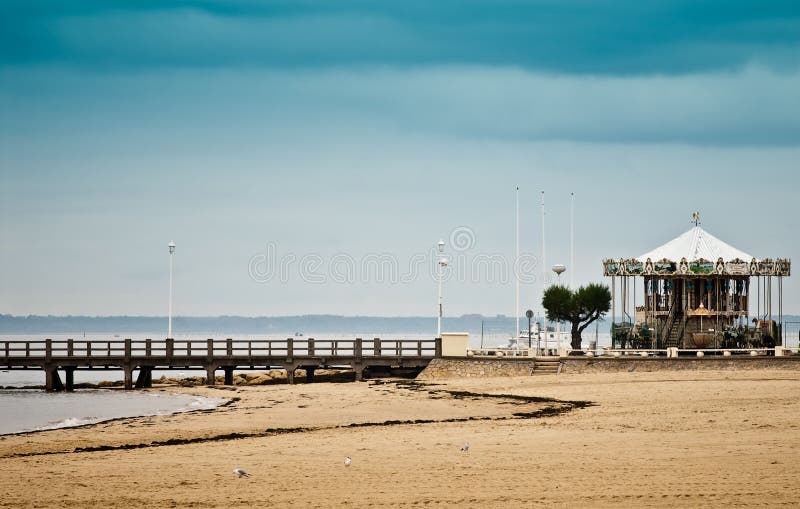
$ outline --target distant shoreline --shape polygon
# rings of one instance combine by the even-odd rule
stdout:
[[[354,333],[385,334],[434,334],[436,329],[436,318],[432,316],[355,316],[316,314],[306,315],[246,317],[242,316],[173,316],[173,330],[183,334],[209,333],[214,334],[271,334],[293,336],[297,333],[307,334],[350,334]],[[0,313],[0,334],[71,334],[80,335],[85,334],[148,333],[159,331],[166,333],[167,317],[153,316],[48,316],[40,315],[18,316]],[[516,326],[516,317],[504,315],[486,316],[479,314],[468,314],[443,318],[443,326],[450,331],[468,332],[472,335],[480,335],[482,330],[486,335],[513,334]],[[606,332],[610,326],[610,317],[606,318],[600,325],[601,332]],[[800,321],[800,316],[785,314],[783,322]],[[520,323],[520,327],[526,327],[524,318]],[[538,314],[534,319],[542,320]]]
[[[223,331],[230,334],[245,333],[273,334],[318,333],[341,333],[359,331],[374,333],[434,333],[436,329],[436,318],[432,316],[402,316],[390,317],[370,316],[315,315],[245,317],[241,316],[173,316],[173,330],[188,333]],[[0,334],[97,333],[133,333],[166,330],[167,317],[153,316],[45,316],[41,315],[19,316],[0,314]],[[451,330],[480,333],[481,329],[492,331],[503,329],[513,333],[516,318],[504,315],[488,316],[469,314],[456,317],[445,317],[442,322]]]

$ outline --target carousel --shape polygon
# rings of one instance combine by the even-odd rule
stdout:
[[[758,259],[724,242],[705,231],[699,224],[699,213],[693,213],[694,227],[673,240],[636,258],[607,259],[603,261],[604,275],[611,278],[612,308],[612,348],[663,349],[674,347],[681,349],[733,349],[771,348],[782,344],[782,322],[783,278],[790,275],[791,260],[787,259]],[[637,296],[637,285],[643,290]]]

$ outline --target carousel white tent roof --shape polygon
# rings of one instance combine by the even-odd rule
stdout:
[[[645,262],[648,258],[654,262],[665,259],[675,262],[679,261],[683,258],[690,262],[702,259],[715,262],[721,257],[725,263],[737,259],[748,261],[754,259],[751,255],[739,250],[720,240],[707,232],[699,226],[695,226],[675,239],[653,250],[638,257],[638,261]]]

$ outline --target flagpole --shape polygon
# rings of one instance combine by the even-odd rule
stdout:
[[[515,255],[514,266],[515,288],[515,310],[514,314],[516,322],[516,326],[513,337],[516,338],[520,331],[519,324],[520,319],[519,315],[520,303],[519,305],[520,295],[520,281],[518,272],[519,270],[519,207],[519,188],[517,185],[515,193]]]

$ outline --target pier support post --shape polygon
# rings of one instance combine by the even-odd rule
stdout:
[[[60,379],[58,372],[57,367],[51,366],[47,365],[49,366],[45,366],[45,372],[46,378],[45,387],[47,392],[52,392],[63,391],[64,387]]]
[[[133,370],[131,366],[126,366],[123,368],[124,374],[124,390],[133,390]]]
[[[65,388],[66,392],[74,392],[74,375],[75,367],[65,367]]]
[[[294,378],[295,376],[295,367],[293,366],[285,366],[285,367],[287,374],[287,380],[288,384],[294,384],[295,382]]]
[[[141,366],[139,372],[135,385],[136,388],[152,388],[152,367],[146,366]]]
[[[233,381],[233,372],[234,368],[232,367],[225,367],[224,370],[224,384],[229,386],[234,384]]]
[[[206,385],[210,386],[214,386],[216,381],[215,375],[216,367],[217,366],[207,366],[206,369],[207,374],[206,377]]]
[[[352,367],[354,371],[355,375],[355,381],[363,381],[364,377],[364,369],[363,365],[359,364],[353,364]]]

